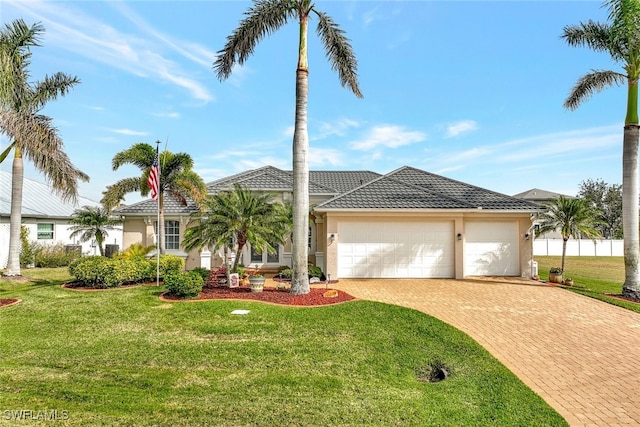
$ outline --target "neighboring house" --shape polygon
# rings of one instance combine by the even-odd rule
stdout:
[[[513,197],[529,201],[541,206],[548,202],[558,198],[562,196],[566,198],[574,198],[574,196],[569,196],[549,191],[548,191],[535,188],[515,195]],[[541,239],[561,239],[562,237],[560,232],[549,232],[537,237]],[[534,222],[534,230],[537,230],[538,225]]]
[[[22,222],[29,231],[29,241],[45,244],[81,245],[83,254],[99,255],[99,251],[94,242],[80,243],[77,238],[73,239],[69,238],[71,233],[68,229],[71,225],[69,222],[75,210],[83,206],[100,206],[100,203],[83,197],[79,197],[77,206],[61,200],[48,185],[29,179],[25,178],[23,189]],[[0,268],[5,268],[8,261],[12,177],[10,172],[0,170]],[[104,244],[112,244],[122,248],[122,229],[110,231]]]
[[[349,278],[458,278],[477,275],[530,277],[532,272],[532,241],[531,237],[532,215],[540,209],[534,203],[484,189],[410,167],[403,167],[385,175],[367,171],[310,171],[310,218],[309,259],[333,279]],[[291,172],[268,166],[214,181],[207,185],[208,193],[229,190],[235,182],[252,190],[275,194],[278,200],[291,200],[293,179]],[[136,243],[147,245],[154,243],[157,204],[151,200],[116,210],[124,219],[124,246]],[[196,252],[184,254],[179,245],[188,221],[188,215],[196,206],[179,207],[171,203],[165,207],[166,227],[177,247],[169,250],[184,255],[189,269],[200,265],[200,255]],[[242,264],[266,268],[291,264],[290,241],[273,255],[247,248],[241,259]],[[211,266],[219,266],[223,259],[217,254],[211,261]]]

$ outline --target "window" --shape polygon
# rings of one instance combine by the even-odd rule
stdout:
[[[280,262],[280,245],[274,245],[275,250],[276,248],[276,253],[272,254],[268,253],[265,247],[262,253],[258,253],[252,246],[251,249],[251,264],[255,264],[278,263]]]
[[[165,249],[173,249],[177,250],[180,246],[179,225],[179,221],[165,221]]]
[[[37,239],[40,240],[53,240],[54,236],[54,224],[52,223],[38,223],[37,226]]]
[[[165,220],[165,231],[164,235],[165,245],[165,249],[172,250],[176,250],[180,249],[179,221]],[[154,222],[154,231],[157,235],[157,222]]]

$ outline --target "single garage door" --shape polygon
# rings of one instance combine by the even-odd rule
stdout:
[[[370,222],[342,222],[338,224],[338,273],[340,278],[454,278],[454,255],[453,222]]]
[[[465,227],[464,266],[464,276],[520,276],[519,257],[518,223],[514,222],[466,222]]]

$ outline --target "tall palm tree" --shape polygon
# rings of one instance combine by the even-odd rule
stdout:
[[[78,180],[88,181],[89,177],[74,166],[64,151],[63,142],[54,126],[50,117],[40,114],[47,102],[67,94],[72,87],[79,83],[79,78],[59,72],[32,83],[29,69],[32,47],[39,46],[39,41],[44,29],[39,23],[29,27],[23,20],[16,20],[0,29],[0,130],[11,142],[9,146],[0,156],[1,163],[13,149],[11,210],[10,217],[9,256],[5,276],[15,276],[21,274],[19,259],[21,242],[20,233],[24,175],[24,158],[30,160],[38,171],[44,174],[54,191],[66,201],[76,202],[78,195]]]
[[[81,242],[86,242],[95,239],[98,246],[100,255],[104,257],[104,242],[106,237],[108,237],[108,231],[115,229],[115,226],[123,222],[119,219],[113,218],[108,210],[102,207],[84,206],[80,209],[75,210],[71,222],[73,225],[67,229],[72,232],[69,237],[73,238],[78,237]]]
[[[562,196],[544,204],[545,211],[538,214],[536,220],[539,221],[539,228],[536,233],[537,236],[550,232],[559,231],[563,239],[562,260],[561,269],[563,273],[565,269],[565,258],[567,242],[571,237],[578,239],[582,236],[593,240],[602,238],[601,232],[598,228],[599,224],[598,217],[600,213],[593,205],[590,201],[580,198],[567,198]]]
[[[245,12],[246,17],[241,21],[238,28],[229,36],[214,65],[218,78],[222,80],[229,77],[235,64],[242,65],[253,52],[255,47],[262,38],[278,30],[290,20],[298,20],[299,27],[298,60],[296,74],[296,94],[295,123],[293,139],[293,200],[294,204],[292,266],[293,272],[291,294],[305,294],[310,292],[308,277],[308,257],[309,195],[309,174],[308,157],[309,143],[307,121],[308,78],[307,39],[308,23],[313,13],[318,19],[317,33],[324,45],[326,57],[337,72],[342,86],[346,86],[358,97],[362,97],[357,80],[357,61],[351,46],[342,29],[325,13],[318,10],[311,0],[254,0],[254,5]]]
[[[206,185],[200,176],[192,170],[193,161],[190,155],[186,153],[172,153],[165,150],[159,154],[160,172],[158,193],[159,213],[158,236],[158,246],[161,254],[165,252],[164,237],[164,202],[166,193],[170,195],[186,206],[189,198],[198,203],[206,196]],[[102,204],[109,210],[119,204],[127,193],[138,192],[145,197],[149,195],[148,177],[156,155],[156,149],[147,143],[136,143],[130,148],[117,153],[112,160],[112,167],[114,171],[124,164],[133,164],[142,170],[142,176],[125,178],[108,187],[103,193]]]
[[[601,70],[593,70],[580,78],[572,89],[564,104],[567,109],[574,110],[594,93],[602,90],[614,84],[619,85],[627,84],[627,105],[623,138],[623,177],[622,181],[625,276],[623,287],[623,295],[640,298],[640,243],[639,228],[640,224],[639,209],[640,190],[639,186],[638,151],[640,124],[638,118],[638,80],[640,76],[640,3],[636,0],[608,0],[603,5],[609,9],[608,23],[590,21],[576,25],[564,27],[562,37],[570,46],[586,46],[596,51],[608,53],[613,60],[621,65],[621,71]]]
[[[209,247],[214,250],[231,246],[235,243],[236,255],[232,271],[236,270],[244,247],[248,243],[260,253],[264,247],[269,253],[275,253],[274,244],[284,244],[291,233],[292,228],[291,207],[274,201],[273,195],[255,193],[236,183],[232,191],[222,192],[209,196],[202,202],[200,210],[192,214],[190,221],[183,240],[183,245],[187,251],[204,247]]]

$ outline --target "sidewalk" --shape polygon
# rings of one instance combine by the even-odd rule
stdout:
[[[417,279],[342,279],[334,286],[359,298],[404,306],[418,310],[440,319],[469,334],[554,408],[573,426],[640,426],[640,373],[638,359],[640,352],[640,314],[564,290],[536,282],[514,278],[474,278],[463,280]]]

